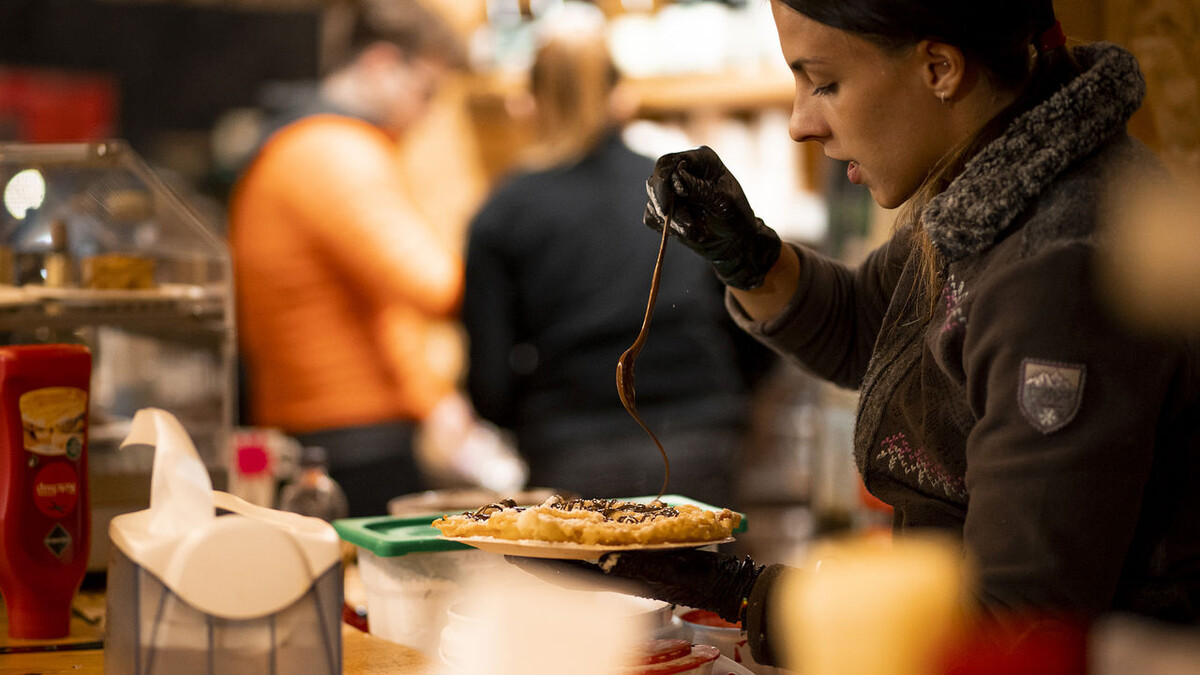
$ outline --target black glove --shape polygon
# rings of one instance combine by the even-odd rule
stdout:
[[[610,576],[634,581],[648,591],[649,597],[685,606],[713,611],[729,622],[740,622],[752,587],[763,569],[747,557],[740,559],[731,555],[691,549],[679,549],[657,552],[637,552],[611,553],[602,557],[599,562],[600,569]]]
[[[755,565],[750,558],[740,559],[730,555],[691,549],[678,549],[658,552],[634,552],[610,553],[601,557],[598,565],[579,561],[552,560],[506,557],[509,562],[552,582],[565,587],[596,590],[596,574],[604,574],[613,590],[714,612],[731,623],[741,621],[747,598],[763,567]]]
[[[711,262],[719,278],[727,285],[744,290],[752,290],[761,286],[766,275],[779,256],[781,245],[778,235],[755,216],[738,182],[711,148],[702,146],[696,149],[661,156],[646,184],[648,202],[643,220],[646,225],[660,232],[669,213],[672,232],[686,245]]]

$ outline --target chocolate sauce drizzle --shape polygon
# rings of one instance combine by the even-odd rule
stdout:
[[[469,511],[462,514],[470,520],[482,522],[488,520],[492,514],[505,509],[516,508],[520,510],[513,499],[509,498],[498,502],[485,505],[474,511]]]
[[[679,515],[678,510],[657,499],[645,504],[637,502],[612,499],[575,499],[567,500],[555,495],[541,505],[564,511],[588,511],[600,513],[606,521],[637,524],[661,518],[675,517]],[[488,504],[474,511],[464,512],[462,515],[471,520],[480,522],[488,520],[495,512],[507,509],[522,511],[527,507],[518,507],[513,499],[504,499],[499,502]]]
[[[662,443],[643,421],[636,409],[636,397],[634,385],[634,361],[645,343],[660,284],[662,266],[665,256],[674,203],[668,207],[663,223],[661,243],[652,277],[651,286],[646,311],[641,328],[632,346],[619,358],[616,370],[616,384],[619,397],[627,411],[656,444],[664,462],[664,479],[655,501],[659,501],[666,490],[670,475],[670,463]]]

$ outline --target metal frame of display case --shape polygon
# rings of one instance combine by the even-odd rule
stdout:
[[[100,531],[113,516],[147,506],[153,452],[148,448],[117,449],[125,436],[125,426],[138,407],[161,407],[174,413],[192,437],[217,486],[223,485],[236,407],[236,342],[232,289],[232,265],[227,242],[122,140],[93,143],[46,144],[0,143],[0,273],[0,343],[35,342],[73,342],[86,344],[94,350],[89,448],[94,531]],[[53,253],[46,232],[53,220],[70,233],[64,254],[76,267],[88,255],[121,253],[154,260],[155,284],[147,289],[90,289],[77,271],[75,283],[52,287],[39,282],[35,269]],[[3,198],[14,175],[33,168],[45,179],[45,196],[39,206],[22,214],[12,212]],[[94,546],[89,569],[103,568],[107,547]],[[134,209],[117,205],[119,191],[133,197]],[[122,380],[123,369],[136,370],[140,379]],[[106,542],[104,537],[93,538],[96,545]]]

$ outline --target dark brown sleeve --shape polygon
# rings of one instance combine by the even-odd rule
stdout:
[[[1094,614],[1112,606],[1125,565],[1143,565],[1133,547],[1137,531],[1155,527],[1155,513],[1143,512],[1145,503],[1158,497],[1150,481],[1156,458],[1156,445],[1173,442],[1161,433],[1171,424],[1170,384],[1188,371],[1178,348],[1131,333],[1110,318],[1092,291],[1091,247],[1081,242],[1003,264],[973,286],[963,351],[967,395],[977,420],[968,437],[966,482],[970,495],[963,542],[978,570],[983,601],[990,606],[1064,610]]]
[[[902,230],[886,243],[874,251],[857,267],[853,268],[799,245],[792,245],[800,259],[800,276],[796,295],[780,315],[767,321],[752,321],[729,293],[726,298],[727,308],[737,324],[754,337],[807,370],[840,386],[856,389],[863,377],[890,301],[911,248],[908,230]]]

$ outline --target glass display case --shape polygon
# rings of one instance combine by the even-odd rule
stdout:
[[[118,514],[147,507],[152,454],[147,448],[118,450],[135,410],[153,406],[170,411],[185,426],[216,483],[223,482],[225,458],[235,411],[235,343],[231,288],[231,260],[224,238],[200,217],[122,141],[69,144],[0,144],[0,344],[63,342],[86,344],[93,352],[93,367],[89,416],[89,453],[94,539],[91,568],[104,568],[107,521]]]

